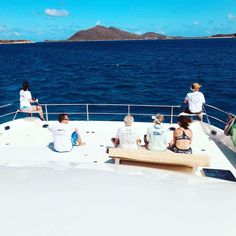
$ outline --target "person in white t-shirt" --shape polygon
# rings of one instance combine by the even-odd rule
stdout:
[[[132,127],[132,125],[134,121],[134,119],[132,115],[127,115],[126,117],[125,115],[124,122],[125,126],[124,127],[120,127],[117,132],[116,136],[117,137],[112,139],[114,145],[117,147],[128,149],[137,149],[140,142],[139,136],[138,135],[134,127]]]
[[[68,152],[72,150],[73,146],[80,145],[86,145],[82,141],[77,129],[70,125],[69,122],[69,118],[67,114],[63,113],[58,116],[58,119],[59,123],[51,127],[49,127],[49,129],[53,134],[54,149],[59,152]]]
[[[205,98],[203,93],[201,92],[199,92],[199,90],[202,86],[201,85],[197,83],[193,83],[190,89],[193,91],[189,93],[188,93],[185,98],[184,103],[188,104],[188,108],[187,108],[183,111],[190,114],[197,114],[200,121],[201,120],[202,120],[203,105],[205,102]]]
[[[40,119],[43,120],[44,120],[43,111],[41,106],[37,104],[38,105],[31,105],[31,103],[38,103],[38,99],[32,99],[32,96],[30,91],[29,90],[29,85],[28,81],[24,81],[22,85],[22,90],[20,92],[20,109],[21,111],[31,113],[33,111],[38,111],[40,116]]]
[[[150,127],[147,129],[147,133],[144,137],[144,140],[145,146],[148,150],[155,151],[162,151],[166,150],[168,145],[168,141],[167,130],[163,127],[162,123],[164,119],[164,116],[160,114],[157,114],[151,118],[155,119],[154,120],[154,124]]]

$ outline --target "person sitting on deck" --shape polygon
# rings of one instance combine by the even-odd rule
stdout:
[[[170,146],[170,150],[176,153],[192,154],[191,144],[192,140],[192,131],[193,130],[189,129],[189,124],[193,121],[189,118],[184,116],[180,116],[178,120],[178,124],[179,126],[173,133],[173,142],[171,148]]]
[[[138,135],[136,131],[132,126],[132,125],[134,121],[134,117],[131,115],[126,115],[124,119],[124,123],[125,125],[124,127],[120,127],[117,132],[116,138],[112,138],[112,141],[115,147],[118,147],[128,149],[137,149],[140,142],[139,136]]]
[[[166,131],[163,126],[162,123],[164,119],[164,116],[160,114],[157,114],[151,118],[155,119],[154,120],[154,124],[150,127],[147,129],[147,133],[148,134],[144,135],[144,140],[145,146],[148,150],[155,151],[165,151],[168,145],[168,140]]]
[[[200,121],[202,120],[202,115],[203,105],[205,102],[205,98],[202,92],[199,92],[199,90],[202,86],[201,85],[197,83],[193,83],[190,89],[193,91],[189,93],[188,92],[185,98],[184,103],[188,104],[188,108],[187,108],[183,111],[186,113],[193,114],[197,114]]]
[[[29,83],[28,81],[24,81],[22,85],[22,90],[20,92],[20,109],[23,113],[24,112],[30,113],[34,111],[38,111],[40,116],[40,119],[43,120],[44,120],[43,111],[41,106],[37,104],[38,105],[31,105],[31,103],[38,103],[38,99],[37,98],[33,99],[32,98],[31,92],[29,90]]]
[[[77,129],[70,125],[69,122],[69,118],[67,114],[63,113],[58,116],[58,121],[60,122],[54,126],[49,128],[49,130],[53,133],[54,149],[59,152],[68,152],[72,150],[73,146],[78,145],[83,145],[86,143],[83,143]]]

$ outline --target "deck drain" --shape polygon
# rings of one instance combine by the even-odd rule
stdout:
[[[97,163],[97,161],[92,161],[95,163]]]
[[[201,151],[207,151],[205,149],[201,149]]]

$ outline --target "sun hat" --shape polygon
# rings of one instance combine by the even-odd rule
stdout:
[[[200,90],[198,89],[202,87],[203,86],[198,83],[193,83],[191,87],[189,88],[193,91],[195,91]]]
[[[161,124],[164,119],[164,116],[158,113],[158,115],[157,113],[154,117],[153,115],[152,118],[154,121],[155,122],[159,124]]]

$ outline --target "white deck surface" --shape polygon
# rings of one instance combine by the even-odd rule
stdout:
[[[149,168],[109,164],[105,163],[110,160],[106,153],[106,146],[111,146],[110,137],[115,135],[117,128],[121,126],[123,122],[74,122],[87,146],[74,147],[72,151],[67,153],[57,153],[51,149],[52,135],[47,128],[42,128],[43,122],[33,119],[22,119],[0,125],[0,209],[0,234],[6,236],[37,236],[47,236],[102,235],[106,236],[135,235],[144,235],[153,236],[160,235],[171,236],[175,235],[188,236],[210,235],[219,236],[236,236],[236,230],[235,224],[236,218],[236,185],[232,182],[197,176],[201,175],[199,170],[194,174],[189,174]],[[214,142],[203,133],[200,122],[196,122],[191,125],[194,134],[193,153],[203,153],[211,157],[211,167],[229,169],[235,174],[234,170]],[[135,123],[142,137],[150,123],[145,123]],[[10,130],[5,131],[4,126],[10,125]],[[169,131],[170,138],[173,132]]]
[[[71,152],[61,153],[53,151],[52,134],[47,128],[43,128],[42,125],[46,123],[41,121],[37,118],[24,118],[26,119],[21,119],[1,125],[0,130],[0,165],[9,166],[50,166],[61,163],[61,164],[71,166],[81,163],[109,163],[111,160],[106,153],[106,146],[112,146],[110,139],[114,137],[118,128],[123,125],[123,122],[83,121],[70,121],[70,123],[77,127],[82,137],[82,140],[87,144],[84,146],[75,146]],[[196,121],[190,125],[193,132],[193,143],[192,145],[193,153],[206,155],[210,157],[211,168],[228,169],[232,171],[236,176],[235,169],[217,146],[203,131],[201,123]],[[143,140],[143,136],[151,123],[139,123],[134,124],[140,134],[141,139]],[[194,173],[201,176],[201,167]],[[177,125],[164,124],[167,129]],[[58,121],[50,121],[46,124],[52,125]],[[168,131],[170,141],[172,138],[172,131]],[[3,130],[7,125],[11,126],[9,130]]]

